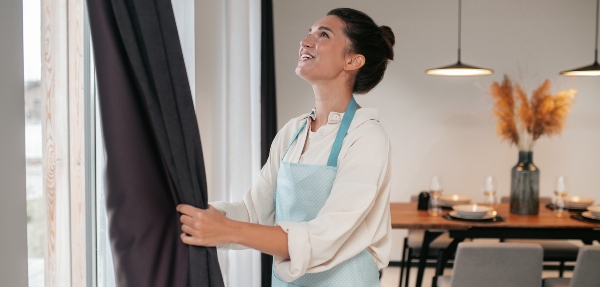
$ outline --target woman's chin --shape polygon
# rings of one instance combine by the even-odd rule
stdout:
[[[308,81],[309,76],[310,72],[309,74],[304,67],[298,66],[297,66],[295,70],[295,73],[302,78]]]

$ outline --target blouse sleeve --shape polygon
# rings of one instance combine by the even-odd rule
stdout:
[[[338,172],[329,197],[324,206],[315,219],[307,222],[277,222],[288,235],[288,245],[290,260],[275,256],[276,273],[284,280],[290,282],[307,273],[322,272],[354,256],[368,247],[374,242],[380,240],[381,234],[381,224],[369,227],[369,222],[389,222],[385,213],[373,215],[380,218],[373,220],[364,220],[375,204],[380,205],[375,210],[387,210],[389,203],[389,176],[388,171],[391,157],[389,138],[381,126],[377,125],[359,138],[354,140],[343,157],[339,157]]]

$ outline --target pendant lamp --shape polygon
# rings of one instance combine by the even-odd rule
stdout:
[[[425,72],[429,75],[444,76],[472,76],[489,75],[494,72],[490,69],[482,68],[468,65],[461,63],[461,4],[462,0],[459,0],[458,31],[458,62],[455,64],[438,68],[430,69]]]
[[[593,64],[588,66],[582,67],[575,69],[561,72],[560,75],[571,76],[600,76],[600,65],[598,62],[598,27],[599,9],[600,0],[597,0],[596,15],[596,29],[595,56],[595,60]]]

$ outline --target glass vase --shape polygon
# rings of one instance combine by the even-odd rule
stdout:
[[[512,168],[511,177],[510,213],[524,215],[537,215],[539,211],[539,169],[534,164],[532,160],[532,151],[519,151],[519,160],[516,166]]]

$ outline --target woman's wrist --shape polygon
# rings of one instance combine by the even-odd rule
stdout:
[[[241,240],[243,227],[243,223],[242,222],[230,219],[227,219],[225,228],[226,240],[228,243],[233,244],[240,244]]]
[[[261,252],[285,258],[289,258],[287,233],[286,233],[278,226],[269,226],[252,223],[230,220],[229,220],[225,226],[226,241],[231,244],[236,244],[257,250]]]

